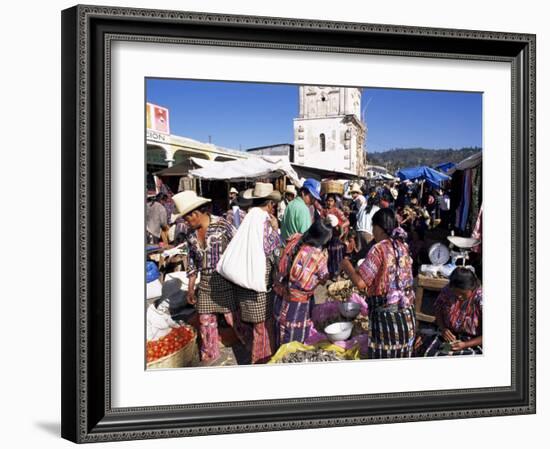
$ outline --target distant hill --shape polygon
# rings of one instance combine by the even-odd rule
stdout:
[[[370,165],[378,165],[386,167],[388,171],[392,173],[402,168],[424,165],[433,167],[442,163],[451,162],[457,163],[482,150],[478,147],[469,147],[455,150],[451,149],[436,149],[414,148],[393,149],[388,151],[380,152],[369,152],[367,155],[367,163]]]

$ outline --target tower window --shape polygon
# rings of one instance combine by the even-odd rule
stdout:
[[[326,141],[325,134],[320,134],[320,150],[321,152],[325,152],[326,150]]]

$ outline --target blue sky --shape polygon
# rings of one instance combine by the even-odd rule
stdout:
[[[293,143],[293,119],[298,115],[298,89],[296,85],[160,79],[146,79],[146,101],[169,108],[171,133],[207,142],[234,149],[242,149],[279,143]],[[363,91],[362,104],[368,126],[367,145],[368,151],[382,151],[394,148],[422,147],[427,148],[457,148],[482,145],[482,94],[475,93],[366,88]]]

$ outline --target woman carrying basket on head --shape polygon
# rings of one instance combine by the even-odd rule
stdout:
[[[374,238],[376,242],[367,255],[363,263],[356,270],[348,259],[343,260],[341,267],[350,277],[355,286],[361,290],[365,290],[369,307],[369,328],[370,340],[368,358],[403,358],[412,356],[416,327],[416,321],[414,309],[414,301],[412,263],[405,240],[406,234],[402,229],[397,227],[395,215],[391,209],[383,208],[374,214],[372,221]]]
[[[339,266],[344,256],[346,248],[344,241],[345,237],[348,233],[350,224],[348,219],[339,206],[340,200],[337,194],[333,193],[328,193],[325,199],[325,206],[320,212],[321,217],[326,219],[327,217],[331,220],[332,230],[332,236],[328,244],[328,266],[330,274],[334,281],[339,271]]]

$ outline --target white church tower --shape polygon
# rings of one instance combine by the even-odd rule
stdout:
[[[351,173],[360,176],[364,175],[366,155],[363,148],[366,137],[366,126],[361,120],[361,89],[348,87],[299,86],[299,117],[294,120],[294,159],[297,164],[329,170]]]

